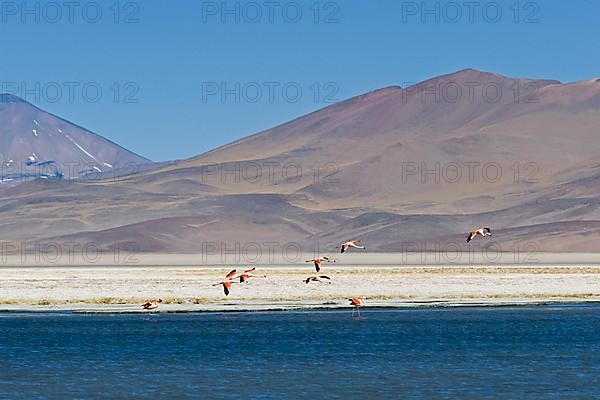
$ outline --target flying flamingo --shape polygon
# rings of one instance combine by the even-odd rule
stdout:
[[[320,272],[322,262],[336,262],[327,257],[320,257],[315,259],[306,261],[307,263],[312,262],[313,262],[317,273]]]
[[[230,292],[231,287],[234,282],[235,276],[237,271],[234,269],[226,275],[226,277],[220,282],[214,284],[211,286],[215,286],[222,285],[223,287],[225,296],[228,296]]]
[[[483,237],[488,236],[492,236],[490,227],[483,227],[472,231],[468,234],[467,239],[467,243],[468,243],[479,235]]]
[[[151,310],[156,309],[159,307],[159,303],[162,303],[162,299],[150,299],[152,300],[148,300],[145,304],[142,305],[143,309],[147,310]]]
[[[361,298],[353,297],[349,299],[350,305],[351,305],[355,307],[352,314],[354,316],[355,311],[357,312],[359,317],[360,317],[360,307],[364,307],[365,305],[365,301],[364,297]]]
[[[240,283],[248,282],[247,281],[251,278],[256,276],[252,273],[254,273],[256,269],[254,266],[254,268],[246,270],[241,274],[239,276]],[[262,275],[261,277],[266,278],[266,275]]]
[[[350,240],[341,245],[341,253],[347,252],[346,251],[350,248],[348,247],[352,247],[360,249],[365,249],[365,247],[363,246],[358,246],[357,243],[360,243],[360,240]]]
[[[313,275],[311,276],[309,276],[305,281],[306,284],[309,284],[311,282],[321,282],[326,283],[321,279],[324,279],[328,281],[327,283],[331,284],[331,278],[327,276],[323,275],[319,276]]]

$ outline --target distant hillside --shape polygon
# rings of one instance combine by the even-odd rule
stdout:
[[[74,178],[91,174],[95,176],[104,174],[111,175],[116,168],[123,169],[127,166],[148,166],[151,161],[123,148],[103,137],[65,120],[48,113],[13,95],[0,94],[0,162],[2,166],[0,177],[3,183],[17,183],[25,180],[42,178],[51,179]]]
[[[34,184],[10,190],[0,202],[0,235],[7,240],[83,238],[109,247],[118,238],[136,241],[144,251],[199,252],[204,242],[293,241],[308,246],[316,242],[337,242],[356,237],[364,239],[370,251],[400,251],[406,243],[419,243],[431,247],[455,243],[463,247],[467,229],[484,224],[494,227],[494,242],[504,247],[519,241],[531,240],[540,251],[596,251],[600,232],[600,79],[568,83],[549,80],[511,78],[492,73],[467,69],[404,88],[390,87],[361,95],[190,159],[138,174],[121,182],[65,183],[57,186]],[[18,208],[19,218],[12,214]]]

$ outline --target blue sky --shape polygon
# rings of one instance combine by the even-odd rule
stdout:
[[[469,7],[466,1],[425,2],[383,0],[293,1],[164,1],[156,0],[83,2],[67,6],[62,2],[2,2],[0,20],[0,91],[10,91],[47,110],[105,136],[138,153],[157,161],[190,157],[344,99],[385,86],[415,82],[468,67],[514,76],[558,79],[566,82],[600,76],[600,2],[589,0],[562,2],[557,0],[529,1],[476,1]]]

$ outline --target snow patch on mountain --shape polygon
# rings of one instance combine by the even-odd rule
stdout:
[[[89,157],[96,161],[98,161],[96,158],[81,146],[68,135],[65,135],[69,140],[85,154]]]

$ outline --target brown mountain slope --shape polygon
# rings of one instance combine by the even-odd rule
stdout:
[[[139,242],[141,250],[195,252],[206,241],[242,242],[253,241],[338,242],[358,235],[368,241],[370,251],[402,250],[402,243],[417,241],[432,243],[462,242],[467,229],[484,224],[492,225],[502,235],[530,235],[543,251],[597,251],[592,241],[600,234],[595,221],[600,221],[600,81],[594,80],[563,84],[556,81],[511,78],[473,70],[464,70],[405,88],[391,87],[359,96],[217,149],[203,155],[117,181],[50,184],[34,183],[10,190],[0,202],[0,234],[6,240],[69,239],[78,238],[96,241],[107,247],[118,237]],[[461,88],[461,97],[451,90]],[[590,234],[582,239],[587,226]]]
[[[564,182],[599,160],[600,150],[597,139],[597,124],[600,119],[600,82],[588,81],[562,85],[554,81],[514,79],[472,70],[463,71],[433,79],[406,89],[392,87],[357,97],[186,161],[153,175],[148,190],[159,191],[165,182],[173,182],[173,171],[190,170],[187,178],[213,186],[220,193],[264,193],[297,194],[298,204],[321,209],[348,207],[384,207],[395,211],[417,210],[430,213],[461,212],[466,201],[470,211],[483,211],[492,207],[498,208],[521,202],[519,194],[535,183],[542,186]],[[210,163],[218,163],[220,171],[248,168],[256,164],[263,168],[263,178],[254,183],[239,173],[239,182],[235,182],[233,176],[209,175]],[[283,167],[292,163],[302,167],[302,179],[293,182],[282,177]],[[448,88],[461,87],[464,94],[455,102]],[[274,185],[266,176],[268,163],[274,164]],[[502,90],[498,100],[491,100],[483,88],[490,92]],[[492,203],[470,202],[486,195]],[[315,179],[315,162],[320,165],[320,175]],[[472,97],[466,92],[469,87],[482,88],[474,90]],[[498,168],[502,176],[495,179]]]

